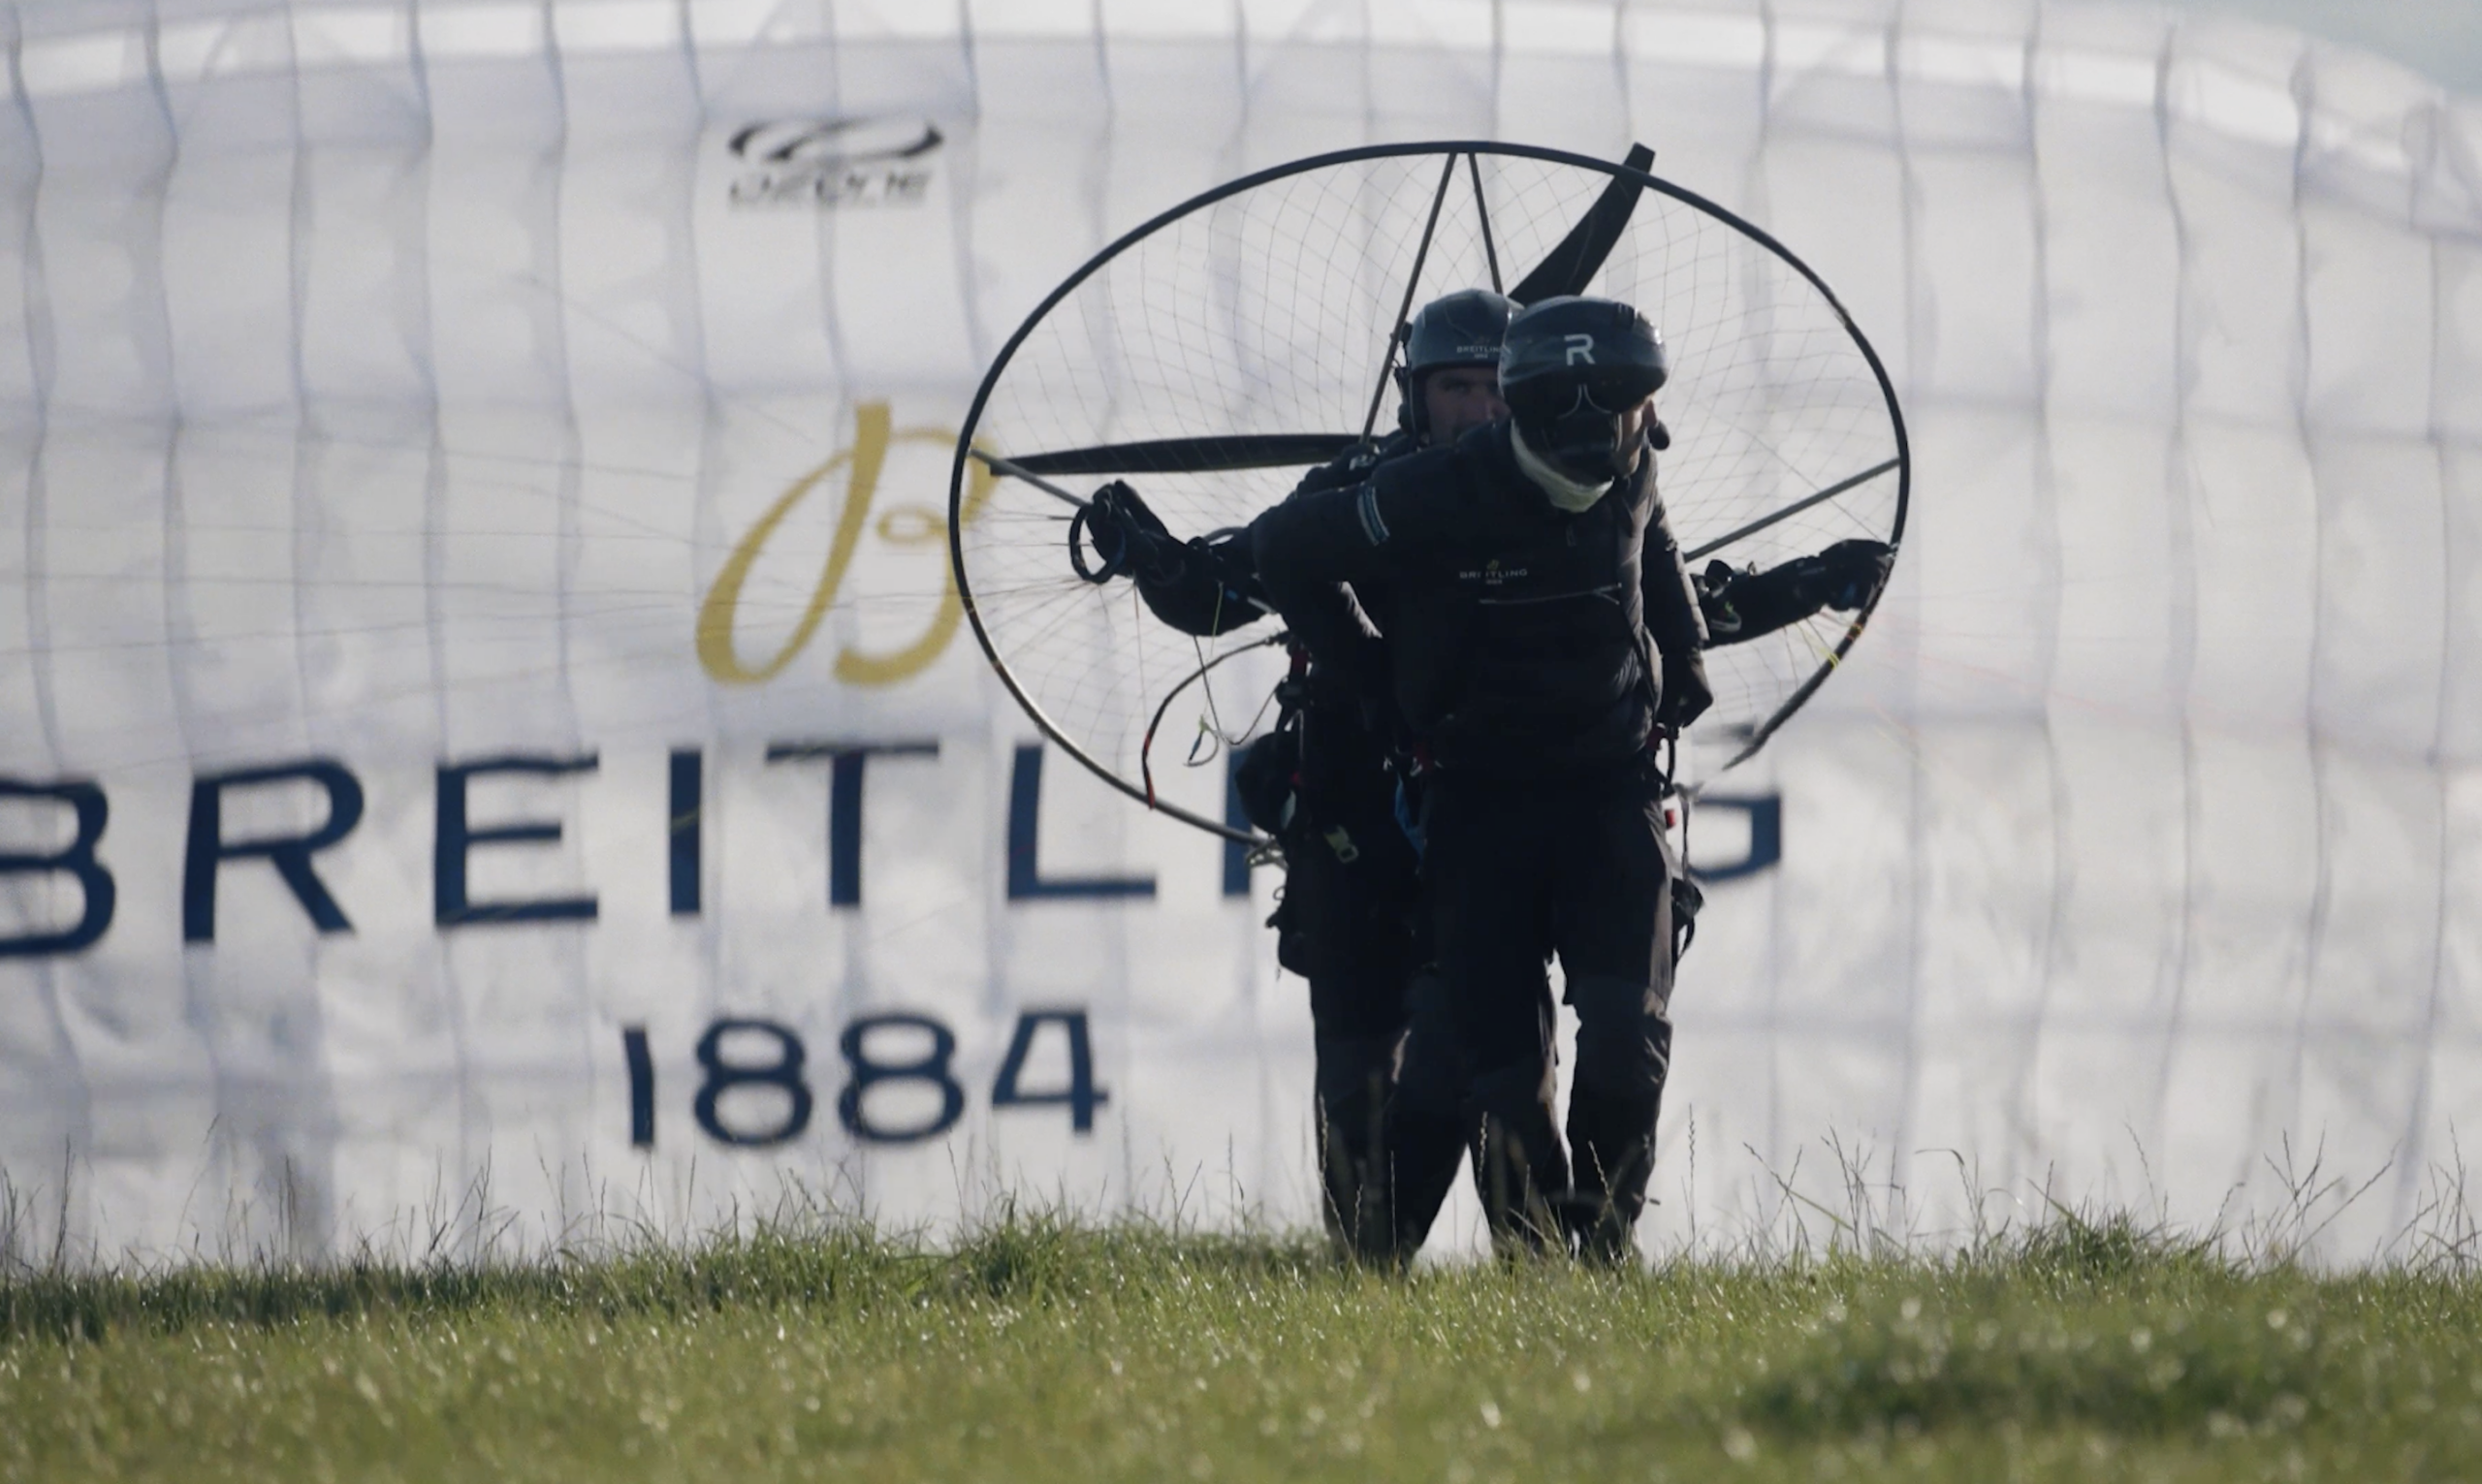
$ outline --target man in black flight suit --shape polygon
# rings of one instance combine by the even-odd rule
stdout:
[[[1419,912],[1415,852],[1396,820],[1389,723],[1328,667],[1315,662],[1286,686],[1285,722],[1243,760],[1237,779],[1254,821],[1285,845],[1286,882],[1277,917],[1279,962],[1308,981],[1314,1030],[1317,1140],[1324,1223],[1341,1247],[1366,1258],[1386,1258],[1401,1245],[1387,1186],[1384,1146],[1397,1052],[1406,1027],[1409,985],[1428,959]],[[1518,305],[1494,292],[1469,289],[1430,301],[1412,318],[1405,331],[1398,430],[1307,473],[1291,497],[1356,486],[1388,463],[1506,417],[1497,387],[1501,336]],[[1097,493],[1098,553],[1111,562],[1121,522],[1133,521],[1155,539],[1153,553],[1129,553],[1131,577],[1152,613],[1177,629],[1202,637],[1228,632],[1262,616],[1244,529],[1176,546],[1128,486],[1115,484]],[[1406,1140],[1394,1162],[1419,1170],[1445,1194],[1464,1149],[1462,1130],[1451,1123]],[[1332,584],[1316,599],[1332,622],[1359,628],[1352,603]],[[1389,596],[1372,583],[1356,588],[1354,599],[1381,626],[1388,622]]]
[[[1252,525],[1257,576],[1270,600],[1319,664],[1365,693],[1386,690],[1427,755],[1424,880],[1446,1006],[1446,1047],[1414,1030],[1397,1100],[1405,1115],[1449,1116],[1481,1132],[1480,1182],[1495,1239],[1563,1245],[1610,1261],[1628,1254],[1644,1197],[1670,1048],[1671,876],[1653,742],[1685,726],[1711,702],[1699,653],[1706,640],[1696,594],[1656,495],[1654,449],[1668,443],[1651,404],[1668,372],[1657,333],[1635,308],[1609,300],[1562,297],[1530,306],[1509,325],[1499,374],[1512,419],[1376,468],[1356,487],[1294,498]],[[1546,955],[1558,955],[1580,1026],[1565,1151],[1553,1118],[1549,1019],[1538,986]],[[1393,598],[1384,651],[1326,601],[1338,582],[1385,586]]]

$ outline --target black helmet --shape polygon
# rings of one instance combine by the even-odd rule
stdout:
[[[1433,370],[1463,366],[1496,366],[1500,361],[1504,332],[1520,310],[1515,301],[1491,291],[1476,289],[1455,292],[1424,304],[1406,326],[1402,365],[1395,375],[1401,398],[1400,422],[1409,431],[1425,432],[1426,415],[1421,399],[1420,380]]]
[[[1615,300],[1565,296],[1542,300],[1524,309],[1508,326],[1499,363],[1502,394],[1510,405],[1517,431],[1535,453],[1562,472],[1581,481],[1607,481],[1627,472],[1631,452],[1620,447],[1619,417],[1661,389],[1669,375],[1660,334],[1637,308]]]

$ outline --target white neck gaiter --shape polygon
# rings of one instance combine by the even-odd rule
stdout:
[[[1511,426],[1512,451],[1520,471],[1541,489],[1555,507],[1570,514],[1578,514],[1590,509],[1611,487],[1613,480],[1588,485],[1567,476],[1531,449],[1520,430]]]

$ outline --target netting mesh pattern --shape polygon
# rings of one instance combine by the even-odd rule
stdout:
[[[1405,310],[1463,287],[1507,288],[1545,259],[1614,182],[1603,168],[1487,149],[1384,153],[1284,174],[1196,207],[1124,244],[1040,315],[992,374],[971,440],[1009,458],[1140,441],[1295,433],[1361,434],[1375,411],[1384,434],[1399,415],[1387,350]],[[1741,567],[1765,567],[1846,537],[1894,538],[1902,492],[1895,413],[1857,336],[1826,294],[1785,256],[1700,202],[1645,187],[1588,291],[1638,304],[1665,335],[1672,372],[1657,405],[1674,439],[1660,462],[1660,491],[1682,548]],[[1221,652],[1263,646],[1266,624],[1198,643],[1152,619],[1127,581],[1089,584],[1068,566],[1069,506],[1025,481],[960,487],[980,512],[959,527],[963,578],[995,656],[1054,733],[1117,778],[1137,787],[1146,732],[1169,697]],[[1744,739],[1776,721],[1797,692],[1832,661],[1852,616],[1828,615],[1708,655],[1718,704],[1701,726]],[[1299,468],[1136,475],[1133,484],[1177,538],[1240,526],[1290,491]],[[1184,761],[1200,731],[1230,743],[1265,715],[1264,697],[1284,659],[1271,651],[1219,665],[1190,685],[1164,721]],[[1856,480],[1846,491],[1785,515],[1823,490]]]

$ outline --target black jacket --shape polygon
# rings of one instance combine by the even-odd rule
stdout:
[[[1247,626],[1263,616],[1254,599],[1262,599],[1246,527],[1222,530],[1185,543],[1175,560],[1139,567],[1132,575],[1141,599],[1158,618],[1180,632],[1209,638]],[[1305,474],[1289,498],[1354,486],[1366,481],[1378,466],[1415,451],[1417,446],[1411,434],[1397,432],[1374,443],[1362,444]],[[1351,614],[1340,593],[1332,595],[1338,613]],[[1376,607],[1377,593],[1364,598]]]
[[[1657,655],[1693,658],[1705,640],[1694,592],[1657,497],[1652,449],[1641,447],[1636,470],[1581,514],[1563,513],[1516,467],[1507,423],[1470,432],[1452,448],[1427,450],[1380,465],[1358,486],[1296,497],[1261,516],[1251,527],[1256,569],[1269,600],[1319,663],[1371,692],[1390,680],[1399,711],[1442,767],[1515,774],[1620,762],[1642,753],[1655,726],[1663,686]],[[1338,583],[1389,592],[1385,661],[1342,604]]]

